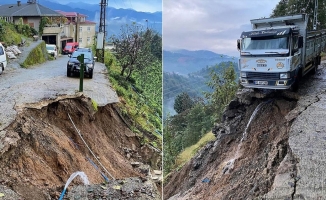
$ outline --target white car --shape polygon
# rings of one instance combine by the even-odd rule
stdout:
[[[46,44],[46,47],[48,54],[52,55],[56,60],[57,54],[58,54],[56,45],[50,44]]]
[[[7,65],[7,59],[5,49],[1,43],[0,44],[0,74],[2,74],[2,73],[6,67]]]

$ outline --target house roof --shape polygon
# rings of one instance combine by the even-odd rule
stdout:
[[[66,17],[77,17],[77,12],[67,12],[59,10],[57,10],[55,11],[65,16]],[[82,14],[79,13],[79,16],[82,17],[88,17],[86,15]]]
[[[29,3],[25,4],[20,4],[19,6],[16,4],[11,4],[1,5],[0,8],[0,16],[7,17],[12,16],[10,17],[15,17],[34,16],[41,16],[56,17],[60,17],[63,15],[62,14],[43,6],[37,3]]]
[[[70,17],[77,17],[78,13],[79,15],[79,17],[85,17],[86,19],[87,15],[82,14],[75,12],[67,12],[59,10],[57,10],[55,11],[63,15],[68,18]],[[82,24],[95,24],[97,23],[87,20],[84,21],[79,23]],[[69,21],[69,23],[71,23],[75,24],[75,21],[71,21],[68,19]]]

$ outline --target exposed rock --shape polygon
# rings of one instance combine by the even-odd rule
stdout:
[[[144,182],[139,178],[129,178],[121,180],[113,181],[109,181],[111,182],[101,185],[93,185],[83,186],[81,185],[73,187],[67,194],[64,198],[71,199],[81,199],[85,200],[96,199],[130,199],[141,200],[145,199],[152,200],[161,200],[160,194],[158,189],[153,181],[149,180]]]
[[[251,104],[252,98],[253,89],[240,89],[242,90],[238,90],[238,92],[236,94],[237,97],[239,102],[242,104],[249,105]]]

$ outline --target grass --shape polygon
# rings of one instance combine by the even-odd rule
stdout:
[[[161,150],[162,142],[162,137],[155,130],[161,130],[160,118],[154,115],[153,106],[148,103],[144,97],[144,94],[141,94],[134,89],[138,87],[136,80],[132,77],[133,81],[127,81],[124,76],[121,76],[121,68],[118,64],[115,58],[111,53],[106,51],[105,54],[105,63],[109,73],[109,78],[110,82],[117,93],[121,102],[117,104],[123,116],[130,119],[131,123],[132,131],[136,133],[140,133],[141,138],[143,135],[141,134],[142,130],[149,132],[156,136],[156,139],[153,141],[149,141],[145,137],[143,143],[150,143],[154,146],[158,146]],[[132,86],[132,82],[133,83],[135,87]]]
[[[92,100],[92,106],[95,112],[96,111],[97,113],[98,109],[98,105],[96,101],[92,99],[91,102]]]
[[[210,132],[206,134],[197,142],[197,143],[191,146],[186,148],[184,151],[179,154],[177,158],[176,163],[177,168],[190,160],[198,151],[199,150],[204,146],[210,141],[216,140],[215,139],[214,133]]]
[[[42,42],[28,54],[28,56],[24,62],[19,65],[24,68],[28,68],[30,66],[37,64],[43,63],[47,60],[48,56],[48,54],[46,50],[45,42],[44,41]]]

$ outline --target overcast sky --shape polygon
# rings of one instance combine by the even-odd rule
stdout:
[[[214,52],[231,56],[239,56],[236,46],[236,42],[242,31],[251,30],[250,19],[257,19],[263,17],[269,17],[275,7],[280,0],[163,0],[163,48],[167,50],[179,49],[198,50],[210,50]]]
[[[118,8],[131,8],[138,11],[149,12],[163,11],[162,10],[162,0],[107,0],[108,4],[108,6]],[[79,3],[77,2],[82,2],[92,4],[98,4],[102,1],[100,0],[51,0],[49,1],[57,2],[61,4],[67,4],[70,2]]]

